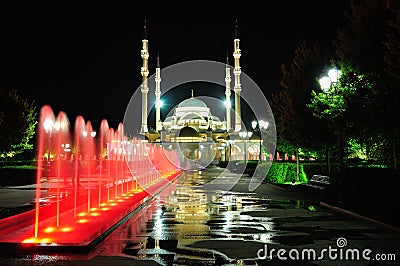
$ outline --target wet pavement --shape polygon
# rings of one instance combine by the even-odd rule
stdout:
[[[88,253],[80,254],[57,254],[11,255],[0,260],[0,265],[290,265],[399,265],[400,255],[400,233],[377,223],[333,211],[320,203],[325,198],[321,191],[286,189],[269,184],[262,184],[254,191],[248,191],[250,178],[245,176],[241,177],[229,172],[221,174],[223,169],[213,168],[203,171],[186,171],[177,181],[148,204],[134,214]],[[228,191],[221,190],[221,184],[235,180],[239,177],[237,184]],[[204,189],[203,185],[216,180],[215,185]]]

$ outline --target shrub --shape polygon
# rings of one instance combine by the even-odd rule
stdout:
[[[307,183],[308,179],[302,164],[299,164],[299,176],[297,181],[297,167],[295,163],[283,162],[273,162],[264,180],[267,182],[279,184],[292,183]],[[269,166],[270,162],[266,162],[264,167],[260,165],[260,169],[262,169]]]
[[[28,165],[20,166],[10,165],[12,166],[5,166],[0,168],[0,185],[4,186],[5,185],[23,185],[32,184],[36,183],[36,168],[37,167]]]

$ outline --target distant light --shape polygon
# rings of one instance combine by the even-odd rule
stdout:
[[[256,122],[255,120],[251,122],[252,128],[255,129],[257,125],[257,120]]]
[[[266,130],[268,128],[269,124],[269,122],[267,121],[260,120],[259,123],[259,127],[262,129]]]
[[[231,105],[231,101],[225,100],[224,103],[225,107],[229,107],[230,109]]]
[[[53,122],[51,119],[46,119],[44,123],[43,122],[43,126],[46,131],[50,131],[52,128],[54,123]]]
[[[61,231],[64,232],[71,232],[72,230],[72,228],[70,227],[65,227],[61,228]]]
[[[51,241],[51,239],[47,238],[39,239],[41,238],[30,238],[22,240],[22,243],[39,243],[37,244],[50,243]]]
[[[161,108],[163,105],[163,101],[161,100],[156,101],[156,105],[155,103],[156,108]]]
[[[91,131],[90,134],[90,136],[94,138],[96,135],[96,131]],[[82,135],[85,137],[89,136],[88,135],[88,132],[86,131],[82,131]]]
[[[44,229],[44,232],[47,233],[51,233],[55,231],[55,228],[53,227],[48,227]]]

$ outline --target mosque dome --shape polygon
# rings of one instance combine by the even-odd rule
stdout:
[[[188,113],[184,115],[185,116],[181,118],[188,119],[203,119],[202,117],[195,113]]]
[[[188,126],[185,126],[176,132],[175,137],[200,137],[199,133],[193,128]]]
[[[198,99],[194,98],[190,98],[181,102],[178,106],[178,108],[187,107],[191,107],[191,108],[195,107],[208,108],[206,104],[202,101]]]
[[[173,111],[173,114],[171,114],[164,120],[163,126],[167,129],[175,131],[175,130],[180,129],[184,132],[175,134],[175,137],[185,137],[194,138],[198,137],[197,132],[195,133],[197,134],[186,132],[183,127],[188,126],[199,132],[203,132],[209,127],[213,128],[211,129],[221,128],[224,126],[223,122],[217,117],[212,114],[210,109],[205,102],[199,99],[193,97],[193,92],[192,97],[182,101],[177,106]],[[181,135],[187,133],[187,135]]]

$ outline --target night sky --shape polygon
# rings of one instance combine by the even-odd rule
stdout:
[[[295,49],[304,41],[318,41],[324,44],[334,39],[338,28],[345,22],[343,13],[348,1],[328,0],[330,1],[281,1],[275,4],[265,3],[267,7],[252,5],[244,6],[246,2],[228,4],[228,8],[214,7],[201,1],[179,7],[165,4],[161,7],[157,7],[156,2],[146,1],[146,5],[138,6],[136,1],[130,1],[130,4],[117,4],[113,2],[86,4],[56,1],[41,4],[37,1],[0,4],[0,87],[8,89],[16,89],[22,97],[33,100],[39,108],[45,104],[49,104],[55,112],[64,111],[72,122],[77,115],[81,115],[87,120],[91,120],[93,127],[99,127],[101,119],[107,119],[110,126],[116,128],[118,123],[122,122],[125,110],[130,98],[141,82],[140,69],[142,61],[140,55],[144,21],[146,21],[150,52],[149,65],[150,75],[154,74],[157,54],[160,53],[161,68],[185,61],[198,59],[225,62],[228,53],[232,64],[233,41],[235,22],[237,18],[242,55],[241,60],[242,70],[256,82],[263,91],[268,99],[270,94],[278,88],[281,77],[280,66],[291,62]],[[150,94],[154,94],[154,88],[150,88]]]

